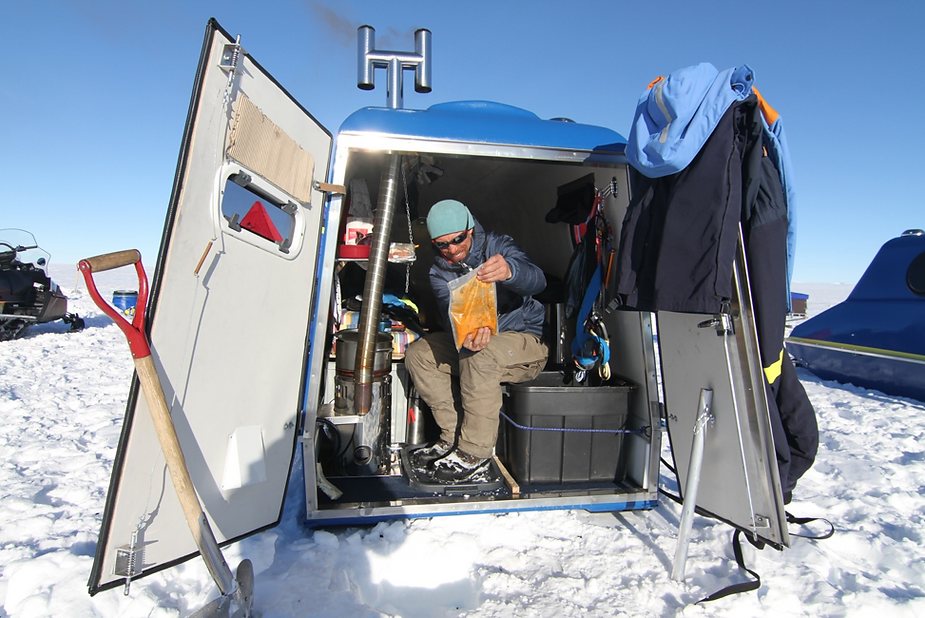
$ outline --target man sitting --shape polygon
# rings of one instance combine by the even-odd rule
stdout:
[[[413,452],[411,464],[441,482],[458,483],[472,480],[488,465],[497,439],[503,382],[519,383],[534,379],[545,366],[548,348],[540,339],[545,318],[543,305],[531,297],[545,289],[546,279],[541,269],[534,264],[509,236],[485,231],[463,203],[453,200],[444,200],[434,204],[427,217],[427,227],[436,256],[430,271],[430,283],[436,297],[438,310],[447,332],[432,333],[411,345],[406,351],[405,364],[420,395],[430,408],[442,433],[434,444]],[[457,351],[448,317],[450,298],[448,283],[477,268],[480,282],[497,283],[498,331],[495,336],[487,326],[466,335],[461,348]],[[454,397],[453,379],[458,379],[458,398]]]

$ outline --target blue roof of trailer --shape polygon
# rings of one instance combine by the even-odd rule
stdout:
[[[342,124],[339,133],[372,133],[459,142],[509,145],[623,153],[627,142],[623,136],[609,128],[576,123],[565,119],[543,120],[532,112],[514,106],[488,101],[461,101],[434,105],[425,110],[396,109],[376,107],[363,108],[350,115]]]

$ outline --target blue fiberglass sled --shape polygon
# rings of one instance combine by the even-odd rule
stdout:
[[[908,397],[925,401],[925,236],[921,230],[910,230],[884,244],[858,283],[845,301],[795,327],[786,343],[786,347],[797,363],[821,378],[878,390],[891,395]]]

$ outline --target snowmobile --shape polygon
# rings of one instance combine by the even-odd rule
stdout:
[[[30,326],[61,320],[70,325],[70,331],[83,329],[84,321],[78,315],[67,312],[67,298],[49,276],[47,271],[50,254],[38,247],[32,233],[20,229],[11,228],[0,230],[0,341],[8,341],[23,335]]]

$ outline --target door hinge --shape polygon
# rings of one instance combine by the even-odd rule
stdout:
[[[238,35],[234,44],[226,44],[223,49],[222,55],[219,61],[219,67],[227,73],[232,73],[236,70],[240,53],[243,51],[240,42],[241,37]]]
[[[755,529],[759,529],[770,528],[770,518],[759,514],[755,514],[754,519],[754,525]]]
[[[116,548],[116,561],[114,567],[114,574],[125,577],[123,594],[128,596],[132,579],[143,571],[144,565],[144,544],[139,542],[139,531],[135,530],[132,534],[130,544]]]

